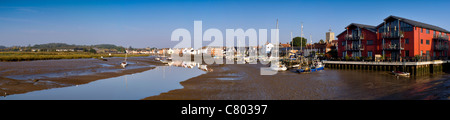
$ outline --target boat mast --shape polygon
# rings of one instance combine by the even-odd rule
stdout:
[[[278,23],[278,19],[277,18],[276,24],[276,28],[277,32],[276,33],[276,38],[274,39],[278,39],[280,37],[278,35],[279,31],[278,25],[279,27]],[[280,51],[276,50],[277,53],[280,54],[278,52]],[[280,40],[278,40],[278,41],[279,41]],[[278,44],[279,44],[279,43],[278,42]]]
[[[300,45],[300,49],[302,52],[302,48],[303,34],[303,22],[301,22],[301,34]]]
[[[294,40],[292,38],[292,31],[291,33],[291,51],[288,52],[290,53],[294,48]]]
[[[312,47],[312,35],[310,33],[310,46],[311,50],[310,48],[310,52],[311,54],[313,50]]]
[[[125,53],[126,51],[125,59],[125,63],[127,61],[127,57],[128,51],[126,49]]]
[[[290,36],[291,34],[291,51],[289,52],[291,52],[294,46],[293,47],[293,43],[292,32],[291,32]]]

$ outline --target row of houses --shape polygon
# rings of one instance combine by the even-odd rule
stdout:
[[[338,57],[368,57],[375,58],[375,56],[382,56],[386,59],[398,61],[403,59],[412,59],[418,57],[422,59],[447,59],[449,52],[449,38],[450,32],[440,27],[404,18],[396,16],[390,16],[385,18],[382,23],[376,26],[352,23],[345,28],[346,30],[337,35],[338,41]]]

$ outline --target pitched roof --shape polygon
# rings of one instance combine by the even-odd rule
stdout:
[[[289,44],[280,44],[281,47],[291,47],[291,45]]]
[[[375,32],[376,32],[376,26],[366,25],[364,24],[352,23],[348,26],[347,27],[347,28],[351,26],[356,26],[360,28],[364,28],[370,31]]]
[[[366,25],[364,24],[352,23],[345,28],[348,28],[352,26],[356,26],[357,27],[366,29],[372,32],[376,32],[377,31],[376,26]],[[337,35],[338,36],[346,32],[346,30],[344,30],[344,31]]]
[[[440,27],[439,27],[432,25],[416,21],[400,17],[391,15],[391,16],[388,17],[384,19],[385,21],[389,19],[402,19],[400,20],[411,25],[418,27],[426,28],[429,29],[443,32],[450,33],[450,31],[447,31],[447,30]],[[383,23],[381,23],[381,24],[377,26],[377,28],[383,25]]]

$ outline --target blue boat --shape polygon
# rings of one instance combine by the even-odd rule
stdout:
[[[318,62],[316,66],[317,67],[310,67],[312,68],[306,67],[302,68],[295,70],[300,73],[307,72],[314,72],[324,70],[324,68],[321,62]]]

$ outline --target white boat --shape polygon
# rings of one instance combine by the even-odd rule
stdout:
[[[398,71],[392,71],[392,75],[393,74],[397,76],[401,76],[408,77],[410,76],[410,73]]]
[[[324,64],[323,66],[322,62],[317,62],[317,65],[315,67],[317,71],[322,70],[324,70]]]
[[[275,71],[286,71],[287,69],[288,68],[284,65],[280,63],[275,63],[275,65],[273,65],[271,64],[270,68]]]
[[[126,61],[125,61],[121,63],[121,67],[125,68],[128,64],[127,63]]]

